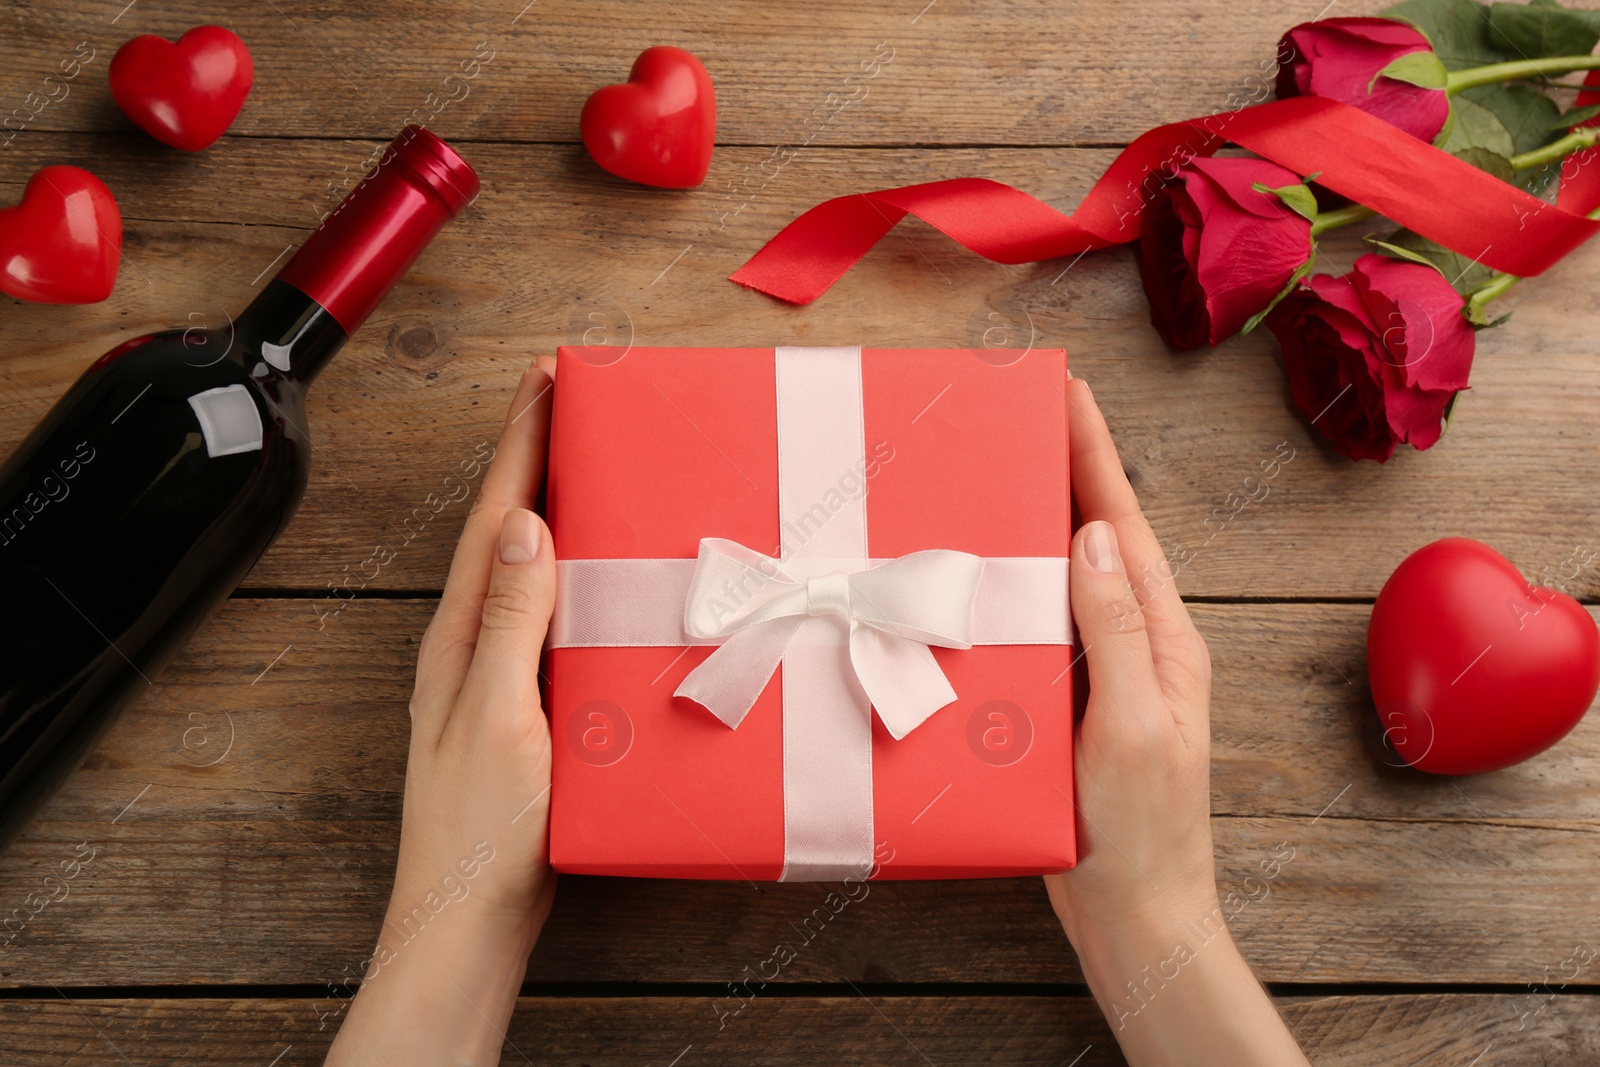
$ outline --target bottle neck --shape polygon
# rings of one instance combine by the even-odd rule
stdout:
[[[318,302],[342,327],[346,335],[353,335],[448,221],[455,217],[479,191],[478,177],[458,154],[428,130],[408,125],[382,153],[379,161],[282,268],[277,277]]]
[[[480,183],[469,165],[443,141],[422,127],[409,125],[387,146],[376,165],[313,233],[245,312],[247,335],[261,350],[247,354],[291,380],[307,384],[350,335],[354,334],[442,228],[476,196]],[[257,363],[251,370],[269,373]]]
[[[268,372],[259,368],[263,363],[283,377],[306,386],[349,338],[343,327],[323,305],[281,278],[274,278],[248,306],[236,323],[239,334],[259,350],[246,353],[246,359],[252,361],[252,371],[264,375]]]

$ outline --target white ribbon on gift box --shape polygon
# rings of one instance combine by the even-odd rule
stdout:
[[[725,538],[702,538],[698,559],[582,559],[559,561],[557,598],[549,648],[720,645],[674,691],[703,705],[731,728],[738,727],[782,663],[784,829],[783,881],[835,881],[873,867],[874,837],[870,716],[873,709],[897,741],[957,697],[928,646],[965,649],[978,645],[1070,645],[1066,557],[983,557],[939,548],[890,559],[870,559],[867,543],[864,412],[859,347],[775,349],[779,476],[779,526],[805,535],[778,561]],[[860,478],[860,494],[840,492],[842,474]]]

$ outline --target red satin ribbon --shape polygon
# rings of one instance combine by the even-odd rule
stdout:
[[[988,260],[1013,264],[1074,255],[1136,239],[1146,194],[1188,157],[1211,155],[1229,141],[1303,175],[1317,173],[1316,182],[1442,245],[1498,270],[1522,276],[1538,275],[1600,230],[1600,222],[1584,217],[1600,205],[1600,149],[1586,149],[1568,158],[1556,204],[1541,200],[1352,106],[1318,97],[1297,97],[1158,127],[1139,136],[1117,158],[1070,216],[1019,190],[984,178],[960,178],[835,198],[812,208],[784,228],[730,279],[796,305],[814,301],[908,213],[918,217]]]
[[[1588,214],[1600,200],[1600,158],[1600,148],[1590,148],[1572,154],[1562,166],[1562,178],[1557,197],[1558,204],[1579,214]],[[1600,70],[1592,70],[1586,73],[1583,84],[1587,88],[1577,94],[1575,107],[1585,107],[1600,102]],[[1580,128],[1600,126],[1600,115],[1580,124]]]

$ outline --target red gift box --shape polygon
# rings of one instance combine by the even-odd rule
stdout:
[[[561,872],[634,876],[761,880],[834,878],[868,849],[857,876],[892,879],[1007,876],[1062,871],[1075,863],[1071,679],[1064,568],[1070,542],[1065,351],[620,348],[560,348],[549,479],[549,508],[561,593],[547,657],[547,700],[554,750],[550,861]],[[887,710],[901,695],[877,665],[849,666],[858,639],[835,651],[790,648],[772,676],[755,678],[754,701],[735,728],[675,690],[710,656],[739,657],[736,637],[690,637],[684,618],[689,573],[707,575],[707,545],[759,560],[774,574],[839,539],[865,536],[873,568],[982,559],[971,648],[907,645],[908,623],[858,627],[869,653],[880,643],[900,646],[907,670],[941,670],[956,698],[910,729]],[[846,769],[858,755],[868,777],[836,768],[801,708],[814,680],[822,693],[873,691],[880,699],[869,718],[862,700],[859,754],[840,753]],[[810,634],[837,621],[818,617],[851,599],[859,616],[882,587],[850,586],[832,572],[761,592],[810,604],[766,628]],[[808,851],[800,822],[836,819],[857,825],[851,849]],[[900,578],[907,600],[948,599],[946,581],[908,572]],[[1057,612],[1051,643],[1033,643],[1011,619]],[[851,367],[858,395],[837,397],[827,366]],[[845,702],[823,700],[817,710],[851,733]],[[730,607],[746,603],[744,582],[724,583]],[[700,599],[718,621],[723,601]],[[707,667],[714,688],[728,672]]]

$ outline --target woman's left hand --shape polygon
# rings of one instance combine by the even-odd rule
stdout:
[[[357,997],[327,1059],[329,1064],[496,1063],[531,950],[553,903],[555,878],[547,863],[551,756],[549,728],[539,695],[539,659],[554,601],[555,565],[548,529],[531,508],[544,476],[555,363],[544,357],[529,366],[518,386],[489,470],[463,530],[439,605],[419,648],[399,857],[389,909]]]

